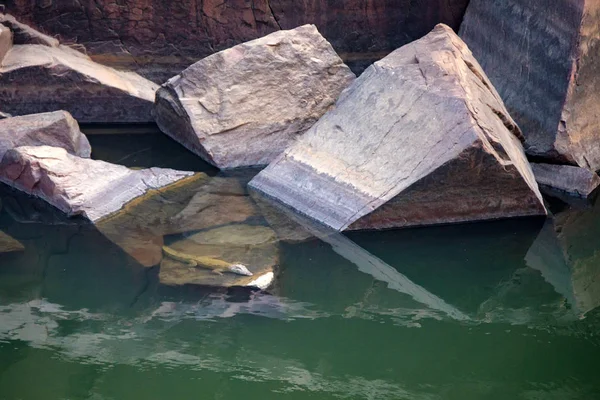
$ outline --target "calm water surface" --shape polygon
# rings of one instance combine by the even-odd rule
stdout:
[[[129,252],[120,239],[64,218],[49,208],[3,187],[0,230],[21,242],[25,250],[0,254],[0,399],[463,399],[600,399],[600,203],[552,200],[553,217],[547,220],[519,220],[384,232],[329,235],[313,227],[289,224],[277,228],[278,267],[274,286],[265,292],[238,289],[218,290],[190,285],[174,287],[159,283],[160,266],[142,267],[137,253]],[[221,175],[163,136],[92,136],[95,157],[134,167],[159,166],[202,171],[221,179],[245,182],[253,172]],[[278,225],[266,212],[244,222],[256,225]],[[183,232],[163,238],[168,243],[191,233]],[[124,226],[124,241],[131,230]]]

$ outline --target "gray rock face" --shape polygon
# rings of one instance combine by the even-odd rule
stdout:
[[[459,35],[469,46],[503,99],[509,111],[521,128],[526,138],[526,150],[529,154],[559,161],[568,161],[593,170],[600,170],[600,113],[597,106],[600,102],[600,2],[593,0],[471,0]]]
[[[594,172],[587,169],[573,166],[544,164],[532,163],[531,167],[538,184],[577,195],[582,197],[586,197],[592,193],[600,184],[600,177]]]
[[[14,45],[5,55],[0,65],[0,110],[13,115],[23,115],[60,110],[67,110],[80,122],[152,122],[151,111],[157,85],[134,73],[119,71],[94,62],[84,54],[65,46],[57,45],[52,42],[41,44],[17,44],[22,42],[37,43],[41,41],[32,39],[17,41],[20,31],[16,29]]]
[[[319,33],[313,25],[306,25],[289,31],[280,31],[212,55],[194,64],[164,84],[157,93],[154,114],[159,127],[166,133],[195,153],[220,168],[230,168],[268,164],[301,134],[313,125],[335,102],[342,90],[352,82],[355,76],[337,55],[331,46]]]
[[[250,182],[250,187],[336,230],[375,229],[484,220],[519,216],[542,215],[546,213],[538,188],[519,139],[520,131],[510,117],[497,93],[464,43],[446,25],[438,25],[432,32],[423,38],[399,49],[367,69],[340,97],[335,107],[326,114],[309,131]]]
[[[7,150],[22,146],[37,146],[44,145],[63,148],[69,153],[80,157],[89,158],[91,153],[91,148],[87,137],[79,130],[79,126],[76,120],[66,111],[56,111],[56,112],[36,114],[18,117],[7,118],[0,120],[0,161]]]
[[[2,61],[12,46],[13,41],[12,32],[6,27],[0,24],[0,66],[2,63]]]
[[[166,186],[194,174],[193,173],[157,168],[141,170],[131,170],[125,167],[91,159],[82,158],[68,154],[65,149],[46,146],[32,147],[26,146],[8,150],[0,163],[0,181],[24,192],[43,199],[70,216],[81,215],[94,223],[123,208],[126,204],[151,190]]]

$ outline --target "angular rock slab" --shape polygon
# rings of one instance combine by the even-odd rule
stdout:
[[[459,34],[469,46],[503,99],[509,111],[521,128],[526,138],[526,150],[529,154],[557,161],[568,161],[595,171],[600,169],[600,67],[600,2],[593,0],[472,0],[469,5]]]
[[[154,189],[158,189],[193,175],[193,173],[157,168],[134,170],[118,165],[74,156],[67,153],[66,149],[44,146],[33,147],[26,146],[8,150],[0,163],[0,181],[29,194],[43,199],[70,216],[81,215],[94,223],[121,209],[127,204]]]
[[[274,269],[279,259],[278,247],[275,232],[269,228],[262,226],[252,226],[240,224],[234,224],[201,232],[179,241],[169,244],[169,247],[181,253],[199,256],[206,256],[233,263],[243,263],[252,272],[254,276],[242,276],[229,273],[218,275],[209,270],[197,267],[193,267],[165,256],[162,261],[159,276],[160,282],[165,285],[174,286],[189,284],[208,286],[229,287],[238,286],[265,289],[270,285],[274,278]]]
[[[37,146],[44,145],[64,148],[69,153],[80,157],[89,158],[91,154],[91,147],[87,138],[80,130],[77,122],[67,111],[57,111],[48,113],[34,114],[25,116],[8,118],[0,120],[0,161],[7,150],[22,146]]]
[[[357,229],[376,229],[461,222],[546,214],[541,196],[519,140],[520,132],[508,114],[500,98],[464,43],[449,27],[440,24],[427,36],[395,51],[366,70],[342,95],[336,105],[300,139],[250,182],[250,187],[336,230]]]
[[[125,123],[152,122],[151,112],[156,90],[158,86],[135,73],[119,71],[94,62],[84,54],[65,46],[44,44],[24,44],[13,46],[6,54],[0,65],[0,110],[13,115],[22,115],[60,110],[68,110],[79,122],[92,123]]]
[[[0,66],[2,63],[2,61],[12,46],[13,42],[13,38],[11,30],[4,26],[0,24]]]
[[[313,25],[305,25],[289,31],[280,31],[212,55],[194,64],[165,83],[157,92],[154,115],[161,130],[209,162],[220,168],[230,168],[268,164],[321,117],[355,77]]]
[[[583,197],[589,196],[600,184],[600,177],[594,172],[587,169],[573,166],[563,165],[556,165],[536,163],[532,163],[531,167],[538,184],[558,190]]]

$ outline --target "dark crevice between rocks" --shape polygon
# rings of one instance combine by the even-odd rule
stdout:
[[[270,0],[266,0],[266,5],[270,12],[273,18],[273,19],[277,26],[279,30],[281,30],[283,29],[270,3]]]

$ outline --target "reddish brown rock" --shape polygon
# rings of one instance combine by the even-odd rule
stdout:
[[[204,0],[152,1],[130,0],[126,1],[98,0],[40,2],[8,0],[5,11],[17,16],[19,20],[52,35],[59,35],[62,41],[84,44],[93,59],[104,64],[136,71],[158,83],[162,83],[199,59],[239,43],[260,37],[279,29],[291,29],[304,24],[315,24],[319,30],[349,64],[353,64],[358,70],[400,46],[425,35],[440,21],[457,29],[469,0],[435,0],[421,1],[377,0],[323,0],[319,1],[297,0]]]
[[[250,182],[250,187],[335,230],[378,229],[486,220],[522,216],[545,215],[546,210],[520,141],[521,133],[506,110],[499,96],[463,41],[448,27],[440,24],[427,36],[397,50],[368,68],[341,96],[335,106],[295,143]]]
[[[521,128],[526,138],[526,150],[529,154],[563,162],[568,162],[594,170],[600,169],[600,56],[600,3],[596,0],[505,0],[501,1],[471,0],[459,34],[469,46],[503,99],[509,111]]]

